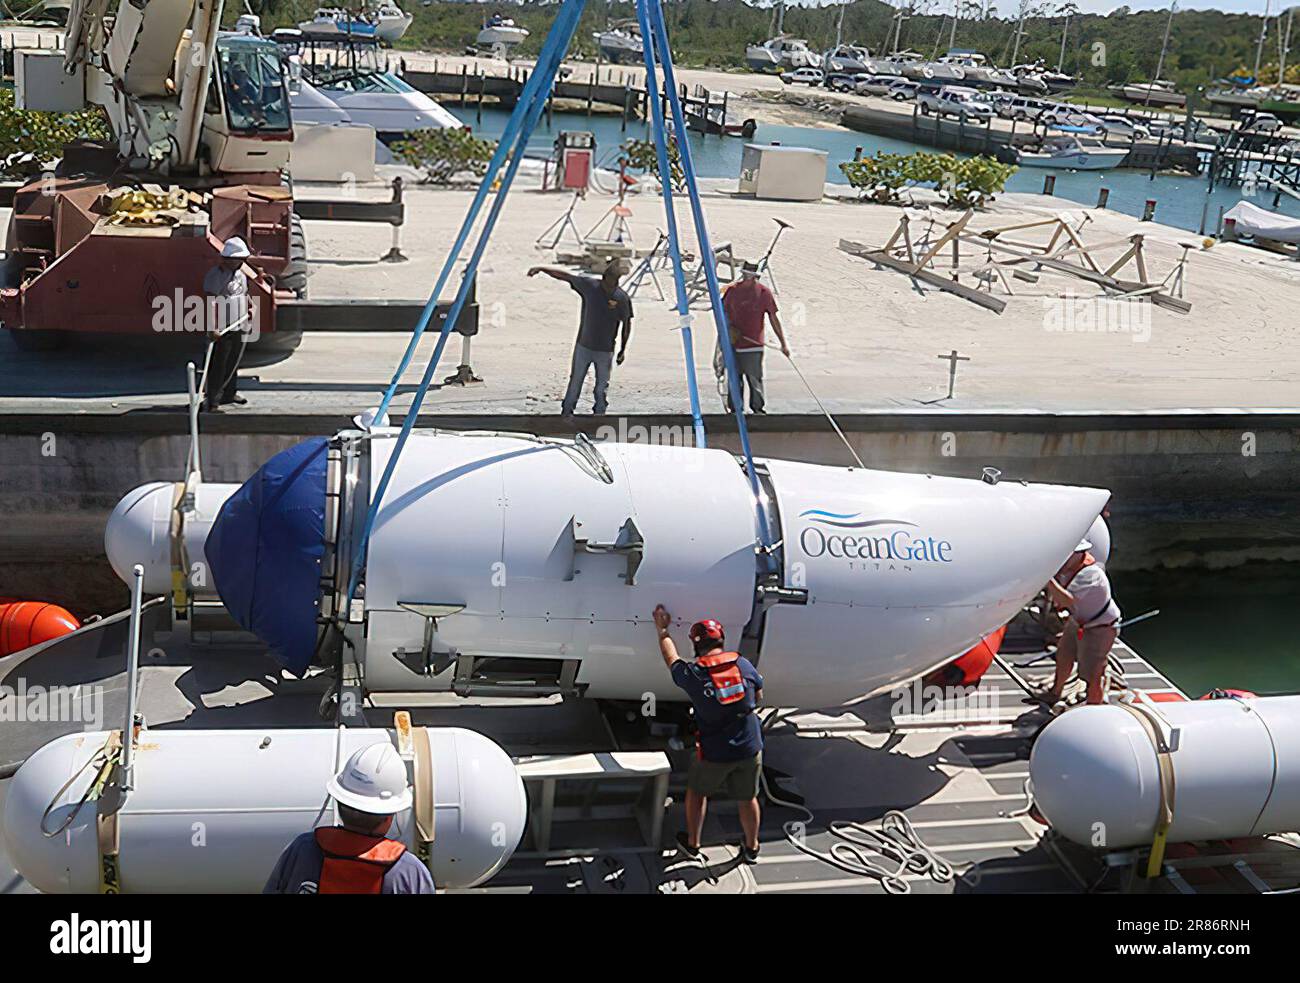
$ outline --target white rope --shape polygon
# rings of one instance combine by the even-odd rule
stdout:
[[[831,414],[826,408],[796,364],[792,355],[787,352],[783,353],[798,377],[814,400],[859,467],[865,469],[865,465],[860,458]],[[768,344],[765,347],[780,351],[779,347]]]
[[[927,875],[940,884],[950,882],[956,877],[954,867],[922,841],[907,816],[901,811],[891,810],[883,814],[879,828],[848,820],[831,821],[826,830],[835,840],[828,851],[821,851],[807,845],[808,826],[815,818],[814,813],[803,804],[783,799],[773,793],[764,771],[760,773],[760,782],[764,795],[772,804],[801,812],[805,819],[785,821],[782,828],[788,843],[801,852],[850,874],[877,879],[887,894],[910,894],[910,885],[905,875]],[[765,732],[777,721],[779,711],[774,711],[762,725]],[[874,854],[892,860],[897,866],[892,870],[877,861]]]

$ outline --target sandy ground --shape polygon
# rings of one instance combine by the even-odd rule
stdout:
[[[1107,211],[1094,211],[1081,236],[1092,244],[1144,233],[1150,276],[1159,281],[1173,270],[1184,242],[1196,244],[1187,263],[1188,316],[1142,303],[1116,306],[1083,280],[1046,272],[1035,285],[1014,280],[1002,315],[842,252],[841,238],[882,245],[899,222],[902,208],[827,198],[818,203],[767,202],[738,197],[732,181],[707,181],[705,208],[714,243],[732,242],[738,258],[757,258],[767,247],[780,217],[793,225],[777,246],[772,265],[794,361],[825,404],[839,413],[902,409],[1090,411],[1238,407],[1295,407],[1300,400],[1300,360],[1294,353],[1293,312],[1300,301],[1300,265],[1241,245],[1201,246],[1189,233]],[[481,269],[482,332],[474,341],[472,362],[484,385],[440,388],[425,403],[430,412],[556,413],[566,380],[578,314],[578,298],[561,283],[525,272],[554,258],[534,241],[567,207],[568,196],[521,187],[511,196]],[[410,191],[403,244],[409,263],[378,263],[390,240],[385,226],[308,222],[312,298],[425,298],[472,197],[468,191],[416,187]],[[124,354],[102,348],[49,354],[16,353],[5,338],[0,341],[0,411],[29,412],[55,408],[108,411],[179,401],[184,375],[163,350],[169,340]],[[243,387],[255,409],[289,412],[354,409],[372,405],[393,371],[407,338],[396,334],[310,334],[296,354],[275,364],[245,368]],[[665,270],[658,276],[669,300],[660,301],[649,281],[635,294],[635,328],[626,364],[614,372],[611,413],[684,412],[688,407],[681,338],[671,306],[672,280]],[[1059,199],[1009,194],[971,224],[981,229],[1083,210]],[[818,412],[815,402],[790,363],[774,352],[768,354],[770,412]],[[696,312],[694,355],[706,412],[721,407],[709,368],[715,330],[708,309]],[[630,227],[636,246],[649,249],[665,219],[658,198],[632,199]],[[578,230],[604,232],[613,198],[592,192],[575,209]],[[957,212],[911,210],[915,235],[955,219]],[[938,357],[954,349],[972,359],[959,367],[954,399],[945,401],[949,364]],[[453,372],[460,352],[454,339],[436,378]],[[405,381],[416,382],[433,342],[428,338]],[[1123,253],[1123,243],[1097,250],[1102,265]],[[973,271],[984,259],[970,251],[962,265]],[[324,187],[299,189],[303,196],[326,197]],[[1101,319],[1124,330],[1090,330]],[[1019,234],[1024,241],[1045,241],[1037,231]]]

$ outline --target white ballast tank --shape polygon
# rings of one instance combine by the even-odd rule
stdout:
[[[1247,699],[1222,699],[1158,704],[1160,716],[1177,731],[1176,748],[1171,755],[1174,774],[1173,822],[1166,839],[1177,842],[1261,835],[1300,829],[1300,696]],[[1034,799],[1043,815],[1057,831],[1078,844],[1113,849],[1150,845],[1154,836],[1161,797],[1157,750],[1142,723],[1129,711],[1115,704],[1074,708],[1047,725],[1035,742],[1029,763]]]
[[[328,780],[355,749],[393,738],[389,730],[372,728],[344,729],[340,744],[333,728],[266,730],[143,730],[136,748],[133,790],[120,813],[120,875],[125,893],[256,893],[262,890],[281,852],[295,837],[320,825],[335,825],[334,806],[324,789]],[[429,867],[438,888],[472,886],[489,878],[509,860],[525,828],[527,806],[523,784],[509,756],[486,736],[461,728],[428,728],[433,759],[435,826]],[[96,893],[99,882],[95,805],[85,804],[64,832],[50,838],[41,831],[42,816],[63,785],[105,744],[106,731],[67,735],[40,748],[11,780],[4,803],[3,829],[13,866],[38,890],[48,893]],[[96,775],[92,765],[62,794],[44,822],[47,830],[59,829]],[[412,811],[398,814],[390,836],[414,847]]]

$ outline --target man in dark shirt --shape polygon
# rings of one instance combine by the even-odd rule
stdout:
[[[562,402],[562,416],[573,416],[589,368],[594,368],[595,379],[593,412],[597,415],[605,414],[607,405],[606,396],[613,365],[616,339],[621,335],[616,364],[623,364],[630,335],[633,312],[629,295],[619,287],[619,265],[614,260],[606,268],[601,278],[573,274],[561,269],[549,267],[534,267],[527,272],[530,277],[540,272],[568,284],[583,298],[579,331],[575,345],[567,390]]]
[[[262,893],[267,894],[369,893],[378,894],[434,894],[434,884],[428,868],[398,840],[386,838],[396,814],[412,809],[413,800],[403,761],[389,742],[379,742],[354,752],[338,775],[327,783],[326,790],[337,802],[341,827],[320,827],[295,838],[279,858]]]
[[[745,839],[740,852],[746,863],[758,862],[760,810],[758,797],[763,741],[761,726],[755,711],[762,696],[763,680],[752,663],[738,653],[725,651],[723,627],[713,619],[695,623],[688,634],[695,650],[695,662],[682,661],[669,634],[671,615],[661,604],[653,612],[662,657],[676,685],[685,691],[692,702],[699,734],[698,754],[688,773],[685,805],[687,830],[677,834],[677,843],[688,856],[699,856],[702,827],[709,797],[735,798]]]

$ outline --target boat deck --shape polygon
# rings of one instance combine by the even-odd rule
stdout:
[[[1026,701],[1023,683],[1046,677],[1052,662],[1041,654],[1004,656],[969,694],[908,713],[906,705],[883,709],[879,700],[832,712],[784,711],[769,731],[764,759],[772,791],[781,798],[801,797],[814,818],[806,824],[804,843],[825,853],[834,841],[827,824],[847,820],[875,827],[889,810],[902,810],[926,845],[954,867],[955,879],[941,883],[924,874],[904,875],[911,893],[1026,893],[1078,891],[1107,872],[1099,857],[1058,842],[1025,813],[1030,739],[1047,717]],[[661,747],[672,761],[662,852],[648,848],[635,823],[616,823],[593,811],[590,821],[577,823],[576,839],[593,847],[563,855],[533,855],[527,842],[494,881],[475,891],[518,893],[882,893],[881,880],[849,873],[800,851],[788,841],[782,825],[805,818],[795,809],[765,804],[761,859],[747,867],[736,856],[741,830],[733,807],[717,803],[706,819],[704,860],[689,860],[667,848],[681,824],[681,800],[690,751],[664,741],[622,743],[594,701],[451,698],[413,713],[417,723],[467,726],[487,733],[515,757]],[[316,714],[324,680],[288,681],[257,646],[236,643],[194,645],[161,632],[145,639],[140,703],[151,727],[326,727]],[[123,714],[125,617],[119,614],[30,655],[0,659],[0,683],[10,687],[82,684],[102,692],[106,726]],[[1275,889],[1300,883],[1300,847],[1276,838],[1233,848],[1257,859],[1262,851],[1274,851],[1271,865],[1250,868],[1261,880],[1215,878],[1210,889]],[[84,729],[80,723],[10,722],[0,729],[0,761],[17,761],[59,734]],[[1115,652],[1129,686],[1175,698],[1182,696],[1175,684],[1122,642]],[[32,891],[8,863],[0,839],[0,894]],[[1195,889],[1190,875],[1161,880],[1155,890]],[[159,604],[145,612],[146,628],[162,629],[166,610]],[[366,708],[369,724],[386,725],[392,709]]]

